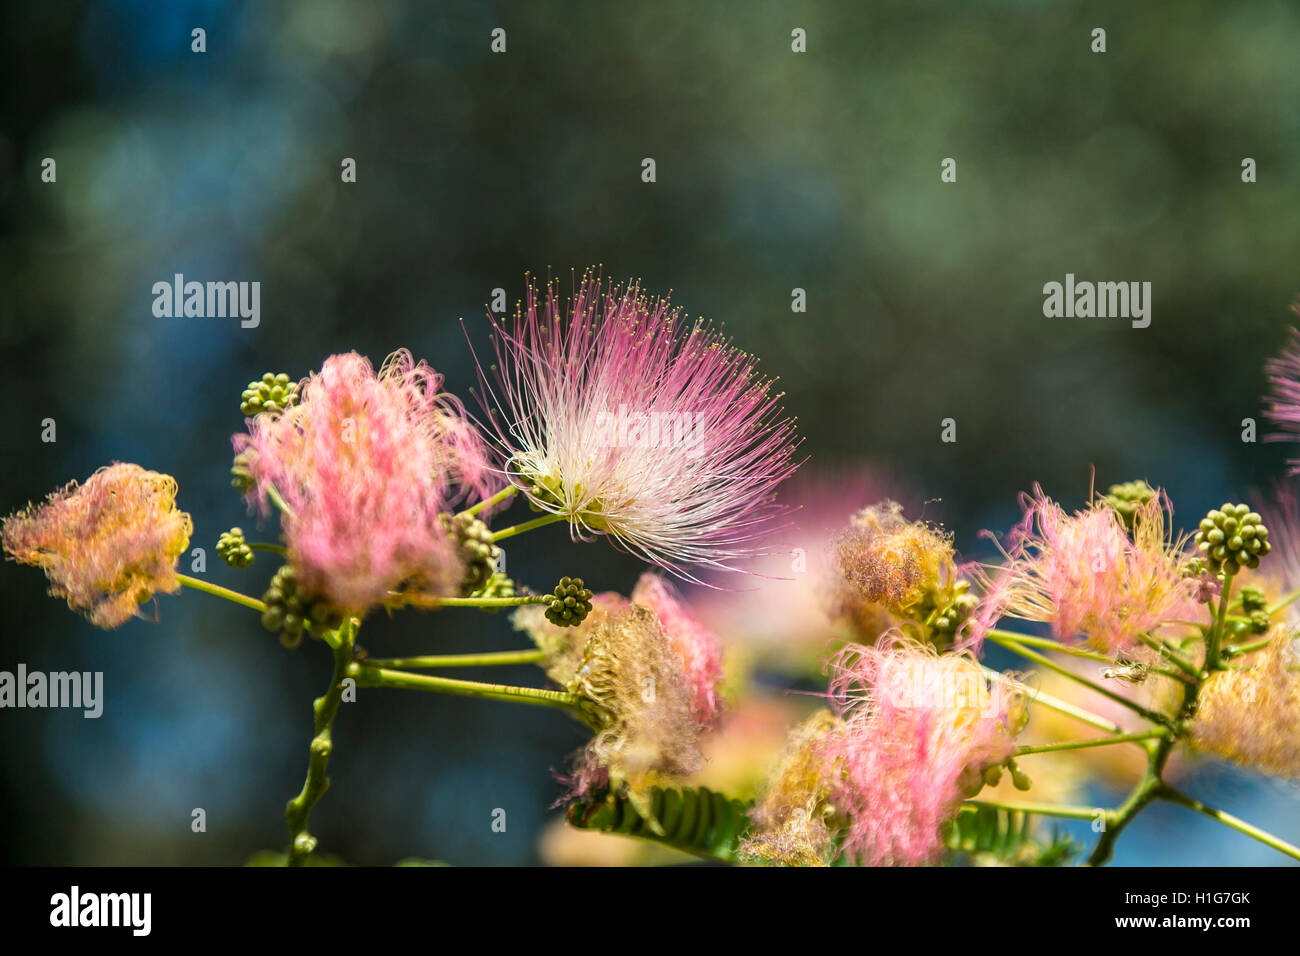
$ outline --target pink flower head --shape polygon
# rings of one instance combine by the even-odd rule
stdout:
[[[683,676],[691,691],[693,714],[702,727],[712,726],[716,721],[722,708],[719,686],[722,676],[721,651],[716,638],[691,613],[671,585],[661,576],[648,573],[642,575],[631,595],[632,603],[647,607],[654,611],[663,627],[675,653],[681,659]]]
[[[796,469],[794,423],[782,415],[770,380],[756,373],[756,362],[700,319],[689,323],[664,299],[650,299],[635,286],[603,288],[600,280],[587,273],[569,304],[562,306],[551,283],[542,301],[530,283],[525,306],[494,337],[501,395],[498,399],[484,375],[485,391],[502,406],[492,414],[511,479],[538,508],[566,518],[575,537],[603,534],[636,555],[678,576],[696,580],[686,568],[694,564],[735,571],[734,562],[766,553],[759,542],[783,511],[774,501],[775,488]]]
[[[886,638],[876,647],[848,646],[832,659],[831,695],[842,722],[820,745],[830,778],[830,802],[847,822],[842,851],[854,863],[869,865],[917,865],[932,861],[942,850],[942,828],[964,800],[981,789],[983,770],[1004,763],[1014,752],[1016,734],[1027,719],[1023,697],[1004,682],[990,683],[975,660],[967,654],[938,654],[926,645]]]
[[[1280,432],[1266,436],[1266,440],[1300,441],[1300,332],[1292,327],[1288,344],[1281,354],[1266,364],[1266,369],[1273,393],[1264,414],[1280,428]],[[1292,459],[1289,463],[1291,467],[1291,475],[1300,474],[1300,460]],[[1292,309],[1300,315],[1300,301]]]
[[[188,545],[193,528],[190,516],[176,508],[177,484],[172,476],[148,471],[135,464],[116,463],[95,472],[82,486],[74,482],[51,494],[45,503],[7,517],[3,523],[3,548],[13,560],[42,568],[49,580],[51,596],[65,598],[70,608],[82,612],[95,625],[109,630],[118,627],[137,614],[139,606],[157,592],[174,593],[181,587],[175,571],[178,558]]]
[[[1023,496],[1024,518],[1010,534],[1006,565],[982,579],[987,590],[985,607],[976,611],[975,629],[988,626],[988,619],[1004,612],[1023,619],[1049,622],[1055,638],[1069,640],[1081,637],[1107,653],[1120,654],[1139,648],[1141,636],[1162,627],[1193,622],[1201,613],[1195,581],[1183,574],[1183,539],[1171,540],[1166,535],[1168,500],[1160,494],[1137,507],[1131,535],[1113,509],[1100,502],[1071,516],[1035,486],[1033,495]]]
[[[1272,533],[1270,539],[1272,550],[1269,561],[1262,566],[1261,576],[1281,595],[1300,587],[1300,503],[1290,489],[1279,483],[1269,501],[1260,503],[1256,510],[1261,513],[1265,524]],[[1292,604],[1287,607],[1288,614],[1294,621],[1297,608]]]
[[[404,350],[392,354],[377,375],[368,360],[355,352],[332,356],[301,386],[299,402],[278,414],[262,414],[248,421],[248,433],[234,436],[236,451],[247,451],[254,488],[250,493],[265,514],[272,490],[288,505],[282,521],[291,561],[306,588],[357,614],[384,601],[399,588],[444,595],[456,590],[462,571],[453,543],[438,517],[470,490],[482,498],[492,493],[487,451],[455,397],[441,392],[443,377]]]

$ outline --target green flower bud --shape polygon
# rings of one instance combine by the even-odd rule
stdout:
[[[252,489],[254,483],[248,463],[247,452],[241,452],[234,457],[230,472],[231,476],[231,486],[241,492],[246,492]]]
[[[281,642],[286,647],[297,647],[303,634],[335,629],[341,625],[342,617],[339,611],[322,598],[305,591],[300,587],[293,567],[286,565],[278,569],[262,598],[267,607],[262,617],[262,625],[269,631],[279,633]]]
[[[1139,480],[1110,485],[1106,495],[1102,496],[1102,502],[1113,509],[1127,529],[1131,532],[1138,509],[1155,497],[1157,491],[1145,481]]]
[[[241,569],[246,568],[254,562],[254,553],[245,540],[242,529],[238,527],[232,527],[229,531],[221,533],[216,546],[217,553],[228,566]]]
[[[1225,503],[1221,508],[1209,511],[1198,527],[1194,541],[1210,572],[1234,575],[1242,568],[1258,568],[1261,559],[1272,550],[1268,540],[1268,529],[1263,525],[1261,516],[1242,504]]]
[[[582,578],[571,578],[566,576],[561,579],[546,606],[545,617],[554,625],[563,627],[576,626],[582,623],[593,608],[591,601],[594,592],[584,587]]]
[[[246,416],[254,416],[263,412],[277,413],[297,402],[298,384],[291,381],[286,373],[273,374],[268,372],[260,380],[251,382],[241,395],[241,412]]]
[[[516,596],[516,589],[513,580],[501,572],[496,572],[491,576],[486,584],[479,590],[473,593],[472,597],[489,598],[512,598]]]
[[[465,568],[465,573],[460,589],[462,596],[484,595],[480,593],[496,573],[503,550],[492,541],[492,533],[485,523],[475,516],[466,514],[452,515],[443,514],[441,518],[443,526],[455,539],[458,554]]]
[[[1261,588],[1250,586],[1244,586],[1238,593],[1237,598],[1243,612],[1247,614],[1264,610],[1268,605],[1267,597]]]

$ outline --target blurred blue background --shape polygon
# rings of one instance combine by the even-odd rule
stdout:
[[[475,379],[460,317],[482,344],[492,289],[520,296],[525,273],[600,265],[717,321],[779,377],[818,467],[874,463],[954,530],[967,557],[988,554],[975,532],[1011,523],[1017,493],[1038,481],[1067,504],[1086,498],[1094,464],[1099,485],[1141,476],[1168,488],[1184,520],[1283,474],[1283,449],[1240,441],[1242,418],[1259,415],[1263,362],[1283,344],[1300,258],[1295,199],[1300,182],[1300,7],[1291,2],[1059,2],[529,3],[267,2],[100,0],[8,8],[0,50],[0,321],[7,413],[0,428],[0,508],[6,511],[116,459],[176,475],[213,581],[260,594],[271,569],[227,570],[211,550],[222,529],[251,522],[229,484],[230,435],[242,427],[237,395],[266,369],[301,377],[331,353],[355,348],[377,360],[401,345],[432,362],[463,395]],[[328,681],[330,658],[316,646],[286,653],[248,612],[190,593],[160,600],[160,620],[100,633],[45,596],[38,571],[0,567],[6,613],[0,669],[103,670],[108,701],[99,721],[72,711],[0,711],[0,843],[6,863],[241,863],[253,850],[283,846],[283,803],[302,785],[312,701]],[[530,864],[559,788],[551,776],[583,736],[565,716],[482,702],[370,691],[346,709],[337,727],[332,790],[312,819],[323,848],[352,863],[387,864],[409,855],[461,863]],[[1157,807],[1119,841],[1117,863],[1280,863],[1276,853],[1178,809]],[[372,655],[519,647],[506,619],[443,615],[370,620],[362,641]],[[1070,271],[1083,279],[1152,281],[1153,323],[1140,331],[1121,320],[1043,318],[1041,287]],[[151,285],[173,277],[261,282],[261,324],[153,317]],[[572,547],[559,530],[511,548],[511,574],[537,584],[559,564],[601,589],[629,589],[640,566],[602,545]],[[1297,791],[1243,773],[1203,771],[1194,792],[1291,840],[1300,840]],[[957,419],[958,442],[939,442],[940,419]],[[1090,30],[1107,29],[1108,52],[1090,53]],[[939,182],[944,157],[958,160],[958,183]],[[1257,160],[1258,183],[1241,183],[1241,158]],[[194,807],[207,810],[208,833],[190,833]],[[57,159],[57,184],[40,182],[45,156]],[[339,181],[343,158],[356,158],[357,183]],[[807,30],[807,54],[790,51],[793,28]],[[807,313],[791,313],[793,288],[807,290]],[[640,181],[644,157],[656,159],[657,183]],[[190,52],[193,28],[206,29],[206,53]],[[44,418],[57,421],[57,443],[40,441]],[[506,53],[489,51],[495,27],[506,29]],[[489,828],[496,807],[508,811],[505,834]],[[526,667],[499,679],[537,681]]]

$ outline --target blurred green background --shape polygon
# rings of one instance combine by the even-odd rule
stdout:
[[[0,46],[0,328],[5,370],[0,508],[6,511],[116,459],[175,474],[213,581],[260,593],[270,569],[226,570],[212,549],[221,530],[249,520],[227,477],[240,389],[267,369],[302,376],[333,352],[356,349],[378,360],[401,345],[432,362],[463,395],[475,379],[460,317],[481,345],[493,288],[521,295],[525,270],[562,276],[596,263],[719,322],[781,380],[815,468],[871,465],[954,530],[967,557],[988,554],[975,532],[1012,521],[1017,493],[1037,481],[1069,505],[1086,498],[1095,464],[1098,485],[1140,476],[1167,487],[1184,521],[1283,475],[1284,448],[1240,441],[1242,418],[1259,415],[1263,362],[1284,343],[1300,254],[1295,202],[1300,181],[1300,6],[1292,2],[1193,2],[395,3],[97,0],[9,8]],[[99,721],[72,711],[0,711],[0,840],[5,863],[234,863],[283,843],[282,803],[302,785],[312,699],[328,681],[329,657],[316,646],[286,653],[247,612],[192,594],[160,600],[160,619],[100,633],[45,596],[39,572],[6,564],[0,571],[6,613],[0,669],[103,670],[108,702]],[[312,819],[323,849],[356,863],[387,864],[410,854],[457,863],[532,864],[565,756],[583,737],[565,717],[491,703],[369,692],[339,719],[333,789]],[[1217,863],[1279,863],[1269,851],[1175,810],[1149,813],[1120,844],[1117,863],[1202,861],[1211,838]],[[519,647],[504,618],[410,616],[369,622],[362,642],[373,655]],[[599,589],[628,589],[640,566],[602,544],[576,548],[551,528],[511,549],[511,573],[533,584],[577,572]],[[261,281],[261,324],[153,317],[151,285],[180,272],[193,279]],[[1152,323],[1043,317],[1041,286],[1070,272],[1082,279],[1151,281]],[[1282,836],[1297,840],[1297,792],[1240,773],[1206,775],[1199,792]],[[957,419],[957,443],[940,443],[940,419]],[[208,833],[190,833],[192,808],[207,810]],[[342,158],[357,159],[358,182],[340,183]],[[957,159],[957,183],[939,182],[943,158]],[[1092,28],[1107,29],[1107,53],[1090,52]],[[1258,162],[1258,183],[1241,183],[1242,158]],[[57,184],[39,180],[45,156],[57,159]],[[793,28],[807,30],[807,54],[790,51]],[[194,27],[206,29],[207,53],[190,52]],[[791,312],[792,289],[806,289],[807,313]],[[495,27],[506,29],[507,52],[489,52]],[[57,443],[41,443],[44,418],[57,421]],[[657,182],[641,182],[643,158],[656,160]],[[506,833],[489,828],[496,807],[508,812]]]

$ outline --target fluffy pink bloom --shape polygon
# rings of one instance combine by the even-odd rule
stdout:
[[[1270,529],[1272,550],[1268,562],[1264,562],[1257,573],[1275,589],[1279,595],[1290,592],[1300,586],[1300,503],[1292,490],[1279,483],[1268,502],[1261,501],[1256,509],[1262,515],[1265,525]],[[1287,606],[1287,614],[1294,619],[1298,610],[1295,603]]]
[[[984,769],[1003,763],[1014,752],[1015,736],[1025,721],[1025,701],[1005,683],[990,684],[973,658],[965,654],[938,654],[926,646],[887,638],[877,647],[850,646],[833,658],[831,693],[842,723],[820,743],[830,779],[829,799],[837,814],[847,820],[842,851],[850,861],[863,865],[917,865],[932,861],[942,850],[942,828],[964,799],[979,791]]]
[[[396,589],[444,595],[455,590],[462,572],[455,548],[438,517],[469,490],[481,497],[492,492],[487,450],[466,418],[458,400],[440,391],[444,378],[404,350],[391,355],[378,374],[364,356],[354,353],[331,356],[301,387],[299,403],[278,414],[262,414],[248,421],[248,433],[234,436],[236,451],[247,451],[254,488],[251,493],[265,513],[273,489],[290,509],[281,518],[291,560],[306,588],[357,614],[383,601]]]
[[[1292,327],[1288,344],[1281,354],[1267,363],[1266,368],[1272,392],[1264,414],[1282,430],[1278,433],[1265,436],[1267,440],[1300,441],[1300,332]],[[1292,459],[1289,463],[1291,467],[1291,474],[1300,474],[1300,460]],[[1291,308],[1300,315],[1300,301]]]
[[[709,726],[715,723],[722,707],[719,686],[722,676],[721,652],[717,640],[691,613],[671,585],[660,576],[648,573],[642,575],[631,595],[632,603],[651,608],[658,617],[676,654],[682,661],[682,674],[691,691],[693,714],[702,726]]]
[[[1168,539],[1165,528],[1168,504],[1162,494],[1138,507],[1131,536],[1113,509],[1101,503],[1070,515],[1035,486],[1033,495],[1023,496],[1024,518],[1009,536],[1006,566],[984,575],[985,605],[976,611],[973,629],[983,628],[1002,613],[1028,620],[1049,622],[1055,637],[1066,641],[1081,637],[1108,653],[1130,652],[1140,645],[1141,635],[1169,625],[1196,621],[1204,613],[1197,601],[1197,583],[1183,574],[1183,541]]]
[[[176,482],[171,476],[150,471],[133,464],[117,463],[95,472],[82,486],[74,482],[48,496],[47,502],[7,517],[3,523],[3,548],[13,560],[42,568],[49,579],[51,596],[65,598],[70,608],[82,612],[96,626],[107,629],[117,628],[138,613],[139,606],[157,592],[174,593],[181,587],[175,571],[178,558],[188,545],[193,528],[190,516],[176,508]]]
[[[508,459],[507,473],[539,509],[565,517],[575,538],[602,533],[624,548],[678,576],[694,579],[687,568],[696,565],[737,571],[734,562],[764,553],[760,540],[783,512],[774,502],[775,488],[796,469],[794,422],[782,417],[771,381],[755,372],[756,361],[702,321],[687,322],[666,300],[648,298],[636,287],[602,289],[601,281],[586,274],[568,306],[561,306],[552,283],[542,299],[530,283],[525,306],[495,332],[499,397],[484,375],[485,390],[500,407],[491,416]]]

